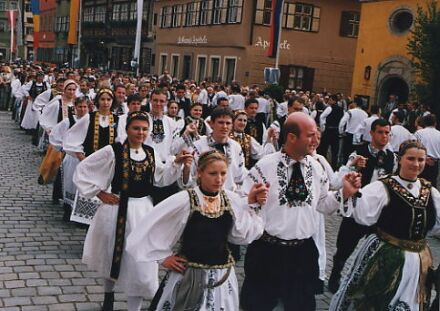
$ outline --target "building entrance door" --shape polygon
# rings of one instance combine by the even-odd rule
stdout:
[[[385,78],[381,84],[379,94],[378,103],[382,108],[386,103],[390,95],[396,95],[398,99],[398,102],[402,102],[404,103],[408,100],[409,92],[409,87],[406,81],[399,77],[388,77],[390,78]]]

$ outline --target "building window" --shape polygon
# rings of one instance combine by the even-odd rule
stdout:
[[[172,57],[171,70],[171,74],[173,78],[177,78],[179,73],[178,68],[179,70],[179,60],[180,56],[178,55],[173,54]]]
[[[398,9],[397,11],[393,12],[393,13],[390,18],[390,27],[393,33],[398,34],[403,34],[410,30],[412,26],[414,21],[414,17],[411,11],[407,9]]]
[[[257,0],[256,14],[255,17],[255,24],[264,25],[270,25],[271,23],[272,4],[272,0]]]
[[[10,2],[9,5],[9,10],[17,10],[18,8],[18,3],[16,2]]]
[[[0,20],[0,32],[4,32],[8,31],[8,25],[6,21],[2,20]]]
[[[206,56],[198,56],[197,59],[197,63],[196,80],[199,82],[201,82],[205,80],[206,76]]]
[[[169,55],[165,54],[161,54],[160,57],[160,70],[159,74],[163,74],[166,70],[167,66],[167,56]]]
[[[135,2],[130,4],[130,8],[129,19],[132,20],[136,20],[137,14],[137,3]]]
[[[172,27],[180,27],[181,25],[182,16],[183,6],[181,5],[176,5],[172,7]]]
[[[212,1],[206,0],[204,0],[200,2],[200,17],[199,19],[200,25],[207,25],[210,23],[212,8]]]
[[[106,19],[106,7],[104,6],[97,6],[95,11],[94,20],[96,22],[98,22],[105,23]]]
[[[84,7],[83,17],[83,21],[86,22],[93,22],[94,8],[92,7],[86,7],[85,9]]]
[[[236,57],[225,57],[224,65],[224,69],[223,71],[224,75],[224,79],[225,83],[230,85],[233,80],[235,80],[236,62]]]
[[[340,35],[344,37],[348,37],[357,38],[359,33],[360,13],[358,12],[343,11],[342,13],[341,20],[340,31]]]
[[[220,57],[211,57],[210,62],[210,75],[211,81],[215,82],[219,82],[219,78],[221,81],[220,72]]]
[[[288,4],[295,6],[295,10],[294,21],[293,29],[297,30],[306,31],[310,31],[315,32],[319,31],[320,8],[307,4]]]
[[[120,5],[120,20],[123,21],[127,21],[128,19],[128,3],[125,3]]]
[[[114,4],[113,7],[112,16],[112,20],[115,21],[119,21],[120,19],[120,15],[121,5],[119,4]]]
[[[162,8],[161,21],[161,27],[163,28],[167,28],[171,27],[172,7],[164,7]]]
[[[243,5],[242,0],[229,0],[228,7],[228,23],[239,23],[241,22],[242,8]]]
[[[191,74],[192,58],[190,55],[184,55],[183,59],[182,74],[182,79],[184,80],[189,79],[191,78]]]
[[[290,89],[303,89],[304,67],[290,66],[289,69],[288,82],[288,86],[286,86]]]
[[[0,11],[6,11],[6,2],[4,1],[0,1]]]
[[[221,24],[223,19],[223,6],[224,0],[214,0],[213,5],[213,24]]]
[[[26,27],[25,30],[25,34],[28,35],[33,35],[33,27]],[[1,32],[1,28],[0,30]]]

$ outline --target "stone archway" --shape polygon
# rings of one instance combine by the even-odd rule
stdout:
[[[380,104],[382,107],[386,102],[391,94],[396,95],[398,99],[398,102],[403,102],[403,103],[407,102],[409,95],[409,86],[405,80],[398,76],[391,76],[384,78],[379,87],[379,99],[381,99]]]
[[[404,101],[408,99],[412,81],[414,80],[414,71],[409,60],[403,56],[395,55],[385,59],[379,64],[376,77],[376,84],[375,97],[374,101],[377,105],[382,106],[387,102],[389,95],[394,93],[399,96],[399,100]]]

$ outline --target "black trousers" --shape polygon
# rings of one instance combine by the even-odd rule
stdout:
[[[346,137],[345,135],[343,139],[342,154],[342,158],[343,156],[342,163],[344,164],[347,162],[350,155],[355,149],[353,143],[353,134],[347,133],[346,132]]]
[[[57,173],[56,177],[54,181],[53,187],[52,198],[54,202],[58,200],[63,199],[62,182],[61,169],[59,169]]]
[[[339,230],[336,244],[337,250],[334,256],[334,265],[338,265],[342,268],[344,266],[345,262],[350,256],[356,247],[360,239],[374,231],[372,227],[358,224],[352,217],[343,217]]]
[[[241,293],[241,305],[244,310],[249,311],[268,311],[273,309],[277,304],[280,299],[283,304],[285,311],[307,311],[316,309],[315,294],[317,285],[319,278],[318,251],[312,238],[305,241],[302,245],[293,247],[276,245],[259,240],[252,243],[247,250],[244,267],[245,273],[245,277]]]
[[[426,180],[430,181],[433,186],[436,187],[437,187],[437,182],[439,166],[439,161],[436,161],[434,165],[432,166],[425,164],[425,167],[423,171],[420,175],[419,177],[425,178]]]
[[[323,132],[320,144],[317,151],[321,156],[327,157],[328,149],[330,146],[331,150],[331,159],[330,163],[334,170],[335,168],[336,170],[338,160],[339,144],[339,130],[336,128],[328,128]]]

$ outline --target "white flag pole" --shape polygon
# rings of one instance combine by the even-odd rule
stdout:
[[[134,50],[133,59],[136,63],[136,75],[139,75],[140,68],[140,53],[141,43],[142,29],[143,9],[143,0],[137,0],[137,18],[136,31],[135,46]]]

